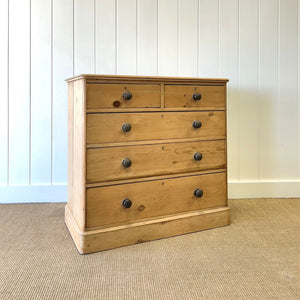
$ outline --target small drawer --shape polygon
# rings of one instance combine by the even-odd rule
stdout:
[[[225,108],[225,103],[226,91],[225,86],[203,86],[181,85],[165,85],[165,107],[196,107],[203,108],[207,107],[214,108]]]
[[[87,109],[116,108],[155,108],[160,107],[161,102],[160,85],[155,85],[127,84],[87,84],[86,89]]]
[[[87,227],[104,226],[115,224],[126,223],[142,219],[197,210],[226,205],[226,173],[209,174],[151,181],[101,187],[87,189]]]
[[[87,144],[92,144],[135,141],[170,139],[189,138],[206,138],[216,139],[225,138],[225,111],[209,111],[207,112],[184,112],[140,113],[100,113],[87,115]]]
[[[225,140],[217,141],[187,142],[150,145],[127,146],[87,149],[87,183],[103,182],[103,181],[127,179],[150,176],[190,172],[212,169],[225,168]]]

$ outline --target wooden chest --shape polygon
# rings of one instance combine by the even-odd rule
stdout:
[[[68,84],[69,136],[68,202],[65,213],[65,221],[79,252],[88,253],[221,226],[229,224],[229,209],[227,205],[226,114],[226,79],[213,79],[88,75],[81,75],[67,80]]]

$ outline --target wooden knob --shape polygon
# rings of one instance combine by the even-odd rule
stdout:
[[[124,158],[122,162],[122,165],[126,168],[130,167],[132,162],[131,161],[130,159],[126,158]]]
[[[125,100],[130,100],[132,97],[132,92],[131,94],[128,90],[127,92],[124,92],[123,95],[122,95]]]
[[[126,209],[131,207],[132,205],[132,201],[129,199],[127,198],[123,200],[122,204],[125,209],[126,207]]]
[[[131,129],[131,124],[129,123],[124,123],[122,126],[122,130],[125,132],[129,132]]]
[[[199,198],[203,196],[203,190],[202,190],[198,188],[194,190],[194,195]]]
[[[196,101],[199,101],[202,97],[202,95],[201,94],[197,92],[198,93],[194,93],[193,95],[193,99]]]
[[[194,129],[201,128],[202,124],[200,121],[194,121],[193,123],[193,127],[196,128]]]
[[[194,155],[194,159],[198,161],[202,160],[202,154],[198,152],[197,151]]]

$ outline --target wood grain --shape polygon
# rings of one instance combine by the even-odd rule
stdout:
[[[225,86],[204,86],[182,85],[165,85],[165,107],[197,107],[200,109],[208,107],[225,107]],[[193,98],[193,94],[197,92],[201,94],[201,100],[195,101]]]
[[[110,75],[82,74],[66,79],[67,82],[74,81],[80,79],[85,79],[87,83],[113,83],[111,82],[118,83],[166,83],[178,84],[205,85],[216,85],[225,84],[230,80],[223,78],[209,78],[187,77],[177,77],[155,76],[140,76],[118,75]]]
[[[151,77],[96,75],[80,75],[69,80],[69,174],[69,197],[65,219],[70,232],[80,253],[87,253],[205,229],[229,224],[229,209],[227,205],[226,121],[226,80],[212,79]],[[184,101],[196,91],[203,94],[199,106]],[[129,90],[133,96],[131,100],[122,100],[122,94]],[[121,162],[126,158],[131,159],[131,165],[125,169]],[[131,200],[131,205],[126,209],[122,203],[126,198]],[[200,152],[203,158],[198,161],[193,159],[196,152]],[[204,193],[197,198],[194,193],[196,189],[201,189]],[[129,132],[125,132],[122,127],[126,123],[130,124]],[[200,129],[193,126],[194,121],[201,121]]]
[[[94,252],[129,245],[136,244],[157,239],[213,228],[229,225],[230,223],[229,207],[222,207],[211,209],[185,213],[154,219],[147,221],[143,221],[128,225],[122,226],[115,226],[105,229],[96,229],[84,232],[80,231],[70,212],[66,206],[66,222],[78,250],[81,254]]]
[[[155,107],[160,107],[160,85],[153,85],[147,84],[143,85],[127,84],[87,84],[87,109],[108,108],[122,108]],[[132,100],[125,100],[122,96],[125,91],[128,91],[132,93]]]
[[[212,111],[208,112],[190,112],[182,113],[176,112],[150,113],[119,113],[111,114],[107,113],[99,114],[87,114],[87,144],[92,144],[110,142],[122,142],[146,140],[159,139],[173,139],[195,137],[199,138],[206,137],[214,138],[226,135],[225,128],[225,113],[220,111]],[[125,123],[130,123],[132,128],[129,132],[124,133],[121,126]],[[203,122],[201,128],[195,129],[192,124],[195,120]]]
[[[74,99],[73,97],[74,105],[74,113],[73,128],[74,132],[73,139],[73,188],[72,193],[73,203],[73,207],[72,209],[74,217],[80,229],[85,229],[85,205],[86,207],[85,198],[86,167],[85,156],[85,138],[86,140],[85,131],[85,80],[80,80],[75,82],[74,83]]]
[[[211,207],[226,205],[226,173],[213,174],[153,181],[111,186],[98,188],[93,188],[87,189],[87,227],[102,226],[111,224],[131,222],[135,220],[148,218],[189,211],[198,210]],[[132,207],[126,209],[122,206],[122,202],[126,197],[132,201]],[[203,197],[197,198],[193,193],[196,188],[203,189]]]
[[[91,149],[87,149],[87,183],[99,182],[103,181],[142,177],[167,174],[190,172],[203,170],[225,168],[225,143],[223,139],[222,141],[209,141],[182,143],[174,143],[151,145],[130,146],[116,147],[110,147]],[[133,162],[129,168],[124,168],[121,161],[125,158],[128,158]],[[199,162],[193,157],[196,152],[202,153],[202,158]]]
[[[74,122],[74,105],[73,101],[74,93],[74,84],[75,83],[71,82],[68,85],[68,205],[70,210],[72,211],[73,209],[73,161],[74,141],[74,130],[73,126]]]

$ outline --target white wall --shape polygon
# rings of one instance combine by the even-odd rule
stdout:
[[[0,0],[0,93],[0,202],[15,202],[66,201],[67,159],[67,87],[64,79],[73,75],[83,73],[217,77],[230,78],[228,89],[228,115],[229,191],[230,197],[287,197],[300,196],[300,72],[299,56],[300,38],[300,0],[96,0]]]

